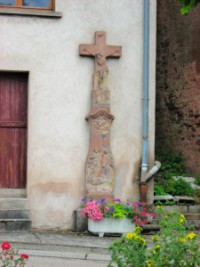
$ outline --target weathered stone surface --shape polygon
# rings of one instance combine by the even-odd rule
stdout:
[[[200,213],[200,205],[193,205],[189,206],[189,212],[192,213]]]
[[[23,230],[30,231],[31,229],[31,220],[27,219],[0,219],[0,232],[5,231],[19,231]]]
[[[181,152],[188,172],[198,174],[200,173],[200,104],[200,96],[199,92],[200,76],[200,50],[197,44],[200,44],[200,5],[186,16],[180,16],[180,6],[179,1],[169,0],[157,0],[158,13],[157,28],[157,99],[156,103],[157,114],[156,119],[157,123],[156,128],[157,154],[169,148],[174,153]]]
[[[195,199],[193,197],[183,196],[175,196],[175,199],[178,204],[184,203],[185,204],[194,204],[195,203]]]
[[[73,212],[73,231],[78,232],[83,232],[87,230],[88,228],[88,219],[85,217],[81,216],[81,209],[78,209]]]
[[[10,191],[8,195],[8,196],[0,199],[0,232],[7,231],[31,230],[31,227],[30,212],[28,208],[28,202],[26,198],[20,197],[7,197],[13,195],[13,192]],[[17,192],[17,190],[14,194],[16,194],[16,196],[21,196],[21,191]]]
[[[161,201],[159,202],[173,201],[174,201],[174,197],[170,195],[166,195],[164,196],[154,196],[154,202]]]
[[[188,212],[188,210],[187,206],[177,205],[173,205],[171,206],[164,206],[164,211],[167,212],[178,211],[182,213],[184,213]]]
[[[9,219],[30,219],[30,211],[28,210],[0,210],[0,219],[6,219],[4,218]]]
[[[79,54],[82,56],[89,56],[95,58],[95,65],[93,78],[92,103],[92,107],[90,112],[86,119],[87,119],[90,125],[90,145],[86,165],[86,196],[91,198],[98,199],[103,197],[110,201],[113,197],[113,192],[115,180],[115,169],[114,162],[110,146],[110,128],[114,117],[110,112],[110,92],[108,86],[108,75],[109,71],[106,62],[106,57],[113,57],[117,58],[121,56],[121,46],[110,46],[106,45],[106,32],[95,32],[95,44],[91,45],[83,44],[79,46]]]

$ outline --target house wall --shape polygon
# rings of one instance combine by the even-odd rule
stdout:
[[[115,117],[111,129],[111,146],[116,167],[116,175],[115,198],[139,200],[138,181],[141,158],[142,138],[142,101],[143,47],[143,1],[131,0],[101,0],[97,1],[83,0],[56,0],[56,11],[62,12],[62,18],[58,19],[17,16],[0,16],[0,70],[13,71],[29,71],[28,102],[28,153],[27,194],[32,216],[33,227],[41,229],[53,228],[70,229],[72,225],[72,212],[79,207],[81,199],[85,192],[85,165],[89,144],[89,126],[85,118],[90,111],[91,103],[92,75],[94,68],[94,60],[90,58],[81,58],[78,53],[78,47],[80,43],[94,44],[94,31],[102,30],[107,32],[107,44],[122,46],[122,57],[118,59],[108,59],[109,75],[109,85],[111,92],[111,112]],[[155,48],[156,16],[156,1],[151,1],[150,14],[150,117],[149,129],[150,149],[150,166],[154,160],[154,128],[155,86]],[[149,193],[149,202],[152,198],[152,184]]]

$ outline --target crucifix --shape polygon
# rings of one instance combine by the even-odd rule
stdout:
[[[79,47],[79,54],[82,56],[94,57],[95,62],[93,78],[92,101],[91,111],[86,118],[88,120],[90,127],[90,143],[86,166],[86,197],[96,199],[104,198],[108,201],[112,201],[114,197],[113,192],[115,180],[115,169],[114,162],[110,146],[110,132],[111,124],[114,118],[110,111],[110,91],[108,87],[108,76],[109,72],[106,60],[106,58],[119,58],[121,55],[122,46],[116,46],[106,45],[106,32],[99,31],[95,33],[95,44],[90,45],[88,44],[81,44]]]

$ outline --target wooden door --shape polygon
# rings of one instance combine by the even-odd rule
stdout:
[[[28,74],[24,73],[12,73],[0,72],[0,188],[26,188],[26,171],[27,139],[27,88]]]

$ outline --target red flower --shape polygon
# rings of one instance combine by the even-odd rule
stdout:
[[[27,259],[30,257],[26,254],[21,254],[20,258]]]
[[[11,247],[10,243],[6,242],[3,242],[1,246],[2,250],[9,250]]]

